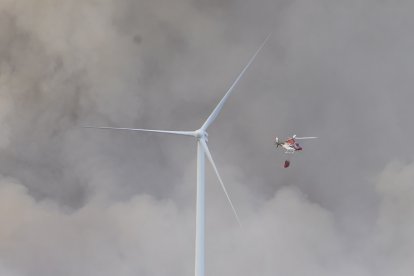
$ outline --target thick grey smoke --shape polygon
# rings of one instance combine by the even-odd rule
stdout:
[[[414,49],[412,3],[408,1],[356,1],[301,0],[293,1],[142,0],[24,1],[0,0],[0,276],[85,275],[192,275],[194,254],[195,146],[193,139],[81,129],[82,124],[189,130],[199,127],[265,36],[272,31],[272,37],[238,86],[209,132],[211,151],[241,217],[243,228],[239,228],[212,171],[207,176],[207,275],[387,275],[406,276],[414,274],[414,151],[409,142],[414,133],[412,122]],[[319,141],[303,142],[304,152],[293,157],[291,169],[280,168],[285,156],[271,147],[275,136],[284,137],[293,134],[319,136]]]

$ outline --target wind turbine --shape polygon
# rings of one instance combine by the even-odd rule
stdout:
[[[197,181],[196,204],[196,228],[195,251],[195,276],[205,276],[205,155],[210,162],[216,174],[233,212],[238,223],[241,226],[240,220],[238,215],[220,175],[207,145],[208,137],[207,129],[212,124],[219,114],[223,106],[233,90],[244,74],[266,43],[270,36],[270,33],[256,51],[230,87],[226,93],[204,123],[199,129],[192,131],[182,131],[160,130],[147,129],[125,128],[106,127],[86,126],[84,128],[106,129],[113,130],[139,132],[148,132],[189,136],[196,138],[197,142]]]

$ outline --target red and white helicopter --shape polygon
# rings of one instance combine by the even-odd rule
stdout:
[[[294,136],[288,138],[284,141],[280,141],[278,137],[275,138],[275,143],[276,147],[281,147],[285,149],[285,154],[292,154],[303,149],[296,140],[297,140],[315,139],[319,137],[297,137],[296,135],[292,135]],[[285,160],[284,167],[284,168],[288,168],[290,164],[290,160]]]

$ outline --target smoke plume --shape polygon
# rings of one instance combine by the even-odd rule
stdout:
[[[195,197],[195,144],[192,139],[85,129],[83,125],[188,130],[199,128],[267,33],[272,32],[272,38],[249,69],[209,130],[209,146],[244,226],[238,227],[212,169],[207,168],[207,275],[303,275],[408,276],[414,274],[414,162],[412,117],[414,57],[412,1],[394,1],[262,0],[258,1],[176,0],[63,1],[37,0],[24,1],[0,0],[0,276],[74,275],[79,276],[109,275],[172,276],[193,275],[194,265]],[[284,138],[294,134],[301,136],[319,136],[319,140],[303,141],[304,151],[292,157],[291,169],[283,169],[284,153],[272,147],[274,136]]]

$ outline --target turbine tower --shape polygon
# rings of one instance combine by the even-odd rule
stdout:
[[[207,129],[212,124],[219,114],[223,106],[233,90],[244,74],[266,43],[270,36],[270,33],[256,51],[230,87],[226,93],[201,127],[194,131],[183,131],[161,130],[146,129],[126,128],[85,126],[85,128],[105,129],[122,131],[143,132],[148,132],[189,136],[196,138],[197,142],[197,181],[196,204],[196,227],[195,250],[195,276],[205,276],[205,157],[206,155],[216,174],[233,212],[238,223],[241,226],[240,220],[238,215],[220,175],[207,145],[208,137]]]

